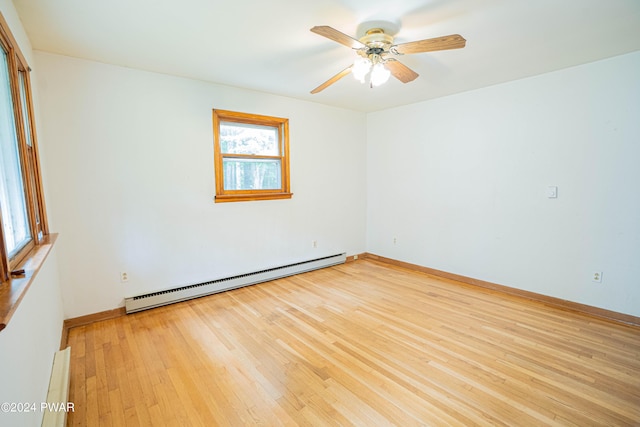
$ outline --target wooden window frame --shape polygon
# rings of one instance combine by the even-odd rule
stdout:
[[[27,62],[1,13],[0,14],[0,47],[7,55],[10,88],[16,131],[16,137],[26,205],[26,215],[31,236],[31,240],[11,257],[7,249],[6,238],[2,224],[2,215],[0,211],[0,330],[4,328],[21,300],[56,238],[49,235],[39,158],[30,76],[30,69]]]
[[[216,189],[215,202],[225,202],[248,201],[282,199],[290,199],[293,195],[290,190],[289,145],[289,138],[288,119],[261,115],[214,109],[213,114],[214,149],[214,160]],[[237,154],[226,154],[221,152],[220,135],[219,131],[221,122],[229,122],[274,127],[278,129],[280,156],[247,155]],[[226,158],[263,159],[280,159],[281,189],[249,190],[225,190],[224,185],[223,161]]]
[[[1,260],[0,280],[4,282],[10,278],[11,274],[43,240],[48,233],[38,154],[37,141],[34,123],[33,106],[31,95],[30,69],[4,19],[0,13],[0,46],[7,54],[10,78],[10,83],[20,163],[28,218],[31,236],[31,241],[9,259],[2,227],[0,227],[0,256]],[[23,96],[20,74],[21,72],[23,76],[25,101],[23,105]],[[29,126],[30,146],[27,142],[26,126]],[[24,117],[29,118],[26,124]],[[22,110],[26,106],[27,112]]]

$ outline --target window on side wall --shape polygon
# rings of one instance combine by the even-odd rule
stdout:
[[[0,281],[4,282],[10,278],[11,274],[48,233],[33,121],[29,68],[4,20],[0,14]]]
[[[214,154],[216,189],[215,202],[225,202],[279,199],[291,199],[289,172],[289,148],[288,119],[214,109],[213,114],[214,142]]]

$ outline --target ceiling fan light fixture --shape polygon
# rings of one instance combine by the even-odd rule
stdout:
[[[360,81],[361,83],[365,83],[365,78],[371,69],[373,63],[367,58],[357,57],[354,62],[352,69],[352,73],[356,80]]]
[[[383,63],[379,62],[373,66],[371,73],[370,82],[372,87],[376,87],[381,85],[387,82],[391,74],[391,72],[385,67]]]

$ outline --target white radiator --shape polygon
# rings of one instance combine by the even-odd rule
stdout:
[[[127,314],[190,299],[264,282],[309,271],[345,263],[347,254],[343,253],[267,269],[250,273],[194,284],[132,297],[125,299],[125,306]]]
[[[66,424],[67,412],[75,410],[72,402],[68,402],[68,398],[70,379],[70,354],[71,348],[67,347],[66,349],[56,352],[54,358],[46,402],[41,404],[41,409],[44,412],[41,427],[64,427]]]

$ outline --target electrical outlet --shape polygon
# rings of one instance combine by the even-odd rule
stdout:
[[[394,245],[397,244],[397,239],[395,236],[393,239],[393,243]]]
[[[353,258],[353,260],[357,260],[358,259],[358,255],[354,255]]]
[[[128,282],[129,278],[128,277],[128,273],[126,272],[121,272],[120,275],[120,281],[124,283],[124,282]]]
[[[312,246],[313,248],[317,248],[318,244],[317,245],[317,240],[313,240],[312,242]]]
[[[603,273],[601,271],[597,271],[592,273],[592,281],[598,283],[602,283],[602,277]]]

